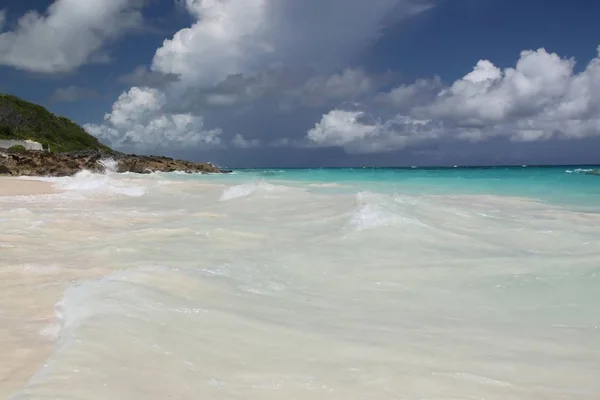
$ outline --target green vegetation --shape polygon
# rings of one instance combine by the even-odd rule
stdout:
[[[56,152],[64,152],[80,150],[102,150],[108,152],[114,152],[109,147],[101,143],[97,139],[86,132],[83,128],[64,117],[56,116],[41,106],[23,100],[15,96],[0,94],[0,139],[13,140],[32,140],[40,143],[51,151]]]
[[[21,145],[14,145],[9,148],[9,150],[20,153],[23,153],[27,151],[25,147]]]

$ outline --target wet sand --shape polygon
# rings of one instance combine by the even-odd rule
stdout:
[[[9,177],[0,177],[0,196],[10,196],[29,195],[52,194],[57,192],[57,191],[50,182],[46,182],[33,180],[29,180]]]
[[[12,392],[24,384],[51,353],[52,347],[52,342],[41,337],[37,338],[23,334],[23,327],[16,324],[8,323],[6,319],[0,329],[0,354],[3,361],[0,367],[0,398],[6,398]],[[60,298],[60,291],[49,301],[44,306],[40,306],[39,296],[36,297],[36,280],[29,276],[14,271],[9,258],[0,258],[2,260],[0,278],[12,288],[1,295],[0,299],[7,302],[18,298],[24,307],[12,307],[8,321],[18,320],[26,315],[30,324],[43,326],[45,320],[53,320],[53,303],[56,298]],[[0,196],[7,196],[40,195],[57,193],[51,182],[47,182],[9,177],[0,177]]]

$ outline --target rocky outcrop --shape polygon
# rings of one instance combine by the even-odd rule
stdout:
[[[180,171],[188,173],[227,173],[232,171],[220,169],[209,163],[197,163],[159,156],[151,156],[129,155],[117,153],[105,153],[100,151],[88,150],[66,153],[56,153],[37,151],[29,151],[22,153],[6,150],[0,150],[0,175],[27,176],[51,176],[56,177],[73,175],[83,170],[101,173],[106,171],[107,167],[112,164],[105,161],[111,159],[115,161],[114,170],[119,173],[128,172],[144,174],[155,172],[169,172]]]

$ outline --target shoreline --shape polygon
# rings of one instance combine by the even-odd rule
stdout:
[[[0,197],[13,196],[41,195],[54,194],[59,192],[51,182],[46,182],[44,181],[24,179],[16,177],[12,177],[0,176]]]

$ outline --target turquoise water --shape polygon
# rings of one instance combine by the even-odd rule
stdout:
[[[300,184],[315,183],[310,190],[331,193],[346,193],[360,191],[368,191],[387,194],[428,195],[480,195],[484,194],[501,196],[522,197],[553,203],[582,207],[588,210],[600,209],[600,177],[584,173],[596,166],[578,166],[532,167],[482,167],[460,168],[339,168],[317,169],[237,169],[234,174],[225,176],[213,176],[212,179],[233,183],[242,183],[250,181],[265,181],[271,183]],[[187,177],[192,180],[198,177]]]

